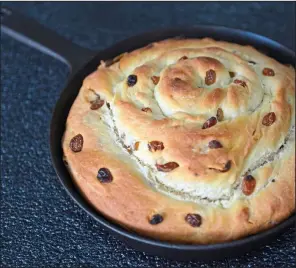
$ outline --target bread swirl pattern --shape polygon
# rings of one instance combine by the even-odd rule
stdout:
[[[69,114],[63,145],[65,156],[74,179],[87,198],[105,215],[126,227],[154,238],[181,242],[210,243],[235,239],[270,227],[290,215],[295,207],[295,164],[294,141],[295,135],[294,120],[295,72],[293,68],[281,64],[250,47],[207,39],[166,40],[122,55],[112,63],[103,62],[96,71],[85,79],[79,94]],[[83,136],[83,150],[74,153],[69,146],[72,138],[78,134]],[[98,169],[107,169],[104,174],[97,175]],[[108,176],[113,179],[104,178],[108,183],[102,183],[102,176]],[[228,230],[224,230],[231,222],[233,226]]]

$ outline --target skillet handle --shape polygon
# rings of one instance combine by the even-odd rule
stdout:
[[[23,43],[39,50],[65,63],[69,67],[72,74],[84,66],[88,61],[95,56],[96,52],[79,46],[66,39],[49,29],[40,24],[36,21],[25,16],[7,7],[1,7],[1,31],[7,34],[13,38]]]

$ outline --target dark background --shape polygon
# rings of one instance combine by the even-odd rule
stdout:
[[[151,256],[131,249],[112,236],[77,206],[66,193],[59,182],[52,167],[48,148],[49,126],[51,114],[55,103],[65,83],[68,71],[63,64],[10,38],[3,34],[1,38],[1,177],[1,267],[180,267],[295,267],[295,228],[292,228],[272,243],[238,258],[209,262],[179,262]],[[33,18],[76,43],[87,48],[98,50],[108,47],[118,41],[141,32],[158,28],[180,25],[214,24],[244,29],[267,36],[295,50],[295,3],[282,2],[206,3],[201,2],[143,3],[86,2],[42,3],[26,2],[20,3],[6,2],[5,5],[13,8]]]

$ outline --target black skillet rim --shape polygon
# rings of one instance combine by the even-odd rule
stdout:
[[[75,90],[70,91],[69,88],[75,87],[70,84],[81,84],[82,79],[94,70],[100,59],[108,60],[104,56],[113,54],[113,58],[121,53],[112,53],[112,51],[130,51],[136,48],[144,46],[151,42],[175,36],[186,36],[186,38],[194,37],[198,38],[205,37],[204,32],[210,32],[209,37],[218,40],[224,40],[229,41],[229,36],[233,36],[233,43],[247,43],[258,48],[258,46],[268,52],[272,50],[283,54],[286,61],[293,65],[295,64],[295,53],[281,44],[266,37],[253,33],[242,30],[229,28],[220,26],[209,26],[201,25],[194,27],[186,27],[167,29],[162,29],[155,31],[148,32],[134,36],[119,42],[109,48],[101,51],[88,63],[75,74],[71,76],[67,84],[55,106],[51,122],[50,131],[50,147],[52,163],[59,179],[66,191],[76,203],[86,212],[102,225],[113,232],[115,235],[119,235],[132,241],[139,242],[148,246],[166,249],[176,249],[185,253],[189,251],[199,253],[209,252],[227,248],[231,250],[237,249],[248,244],[253,244],[257,242],[261,245],[263,240],[265,241],[270,237],[276,236],[295,223],[296,219],[295,213],[279,224],[269,229],[244,238],[232,241],[220,243],[203,245],[199,244],[182,244],[166,242],[167,241],[156,240],[131,232],[112,222],[107,219],[88,202],[74,185],[73,181],[62,160],[62,154],[61,141],[67,116],[70,108],[79,90],[80,86]],[[227,37],[217,38],[212,35],[221,36],[226,35]],[[138,45],[134,46],[130,46],[129,43],[137,43]],[[55,122],[64,121],[62,126]],[[143,42],[137,42],[137,40],[144,40]],[[68,103],[68,107],[63,105]],[[145,40],[150,40],[150,42],[146,42]],[[125,47],[130,47],[130,49],[126,49]],[[71,97],[72,101],[68,101]],[[236,39],[241,40],[237,42]]]

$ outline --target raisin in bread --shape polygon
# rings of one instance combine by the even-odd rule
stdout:
[[[187,243],[213,243],[237,239],[272,227],[290,216],[295,208],[295,129],[294,125],[295,109],[295,69],[282,64],[250,47],[206,39],[165,40],[120,56],[111,61],[101,63],[97,70],[86,78],[69,114],[62,143],[65,157],[74,180],[84,195],[95,208],[109,219],[137,233],[160,240]]]

